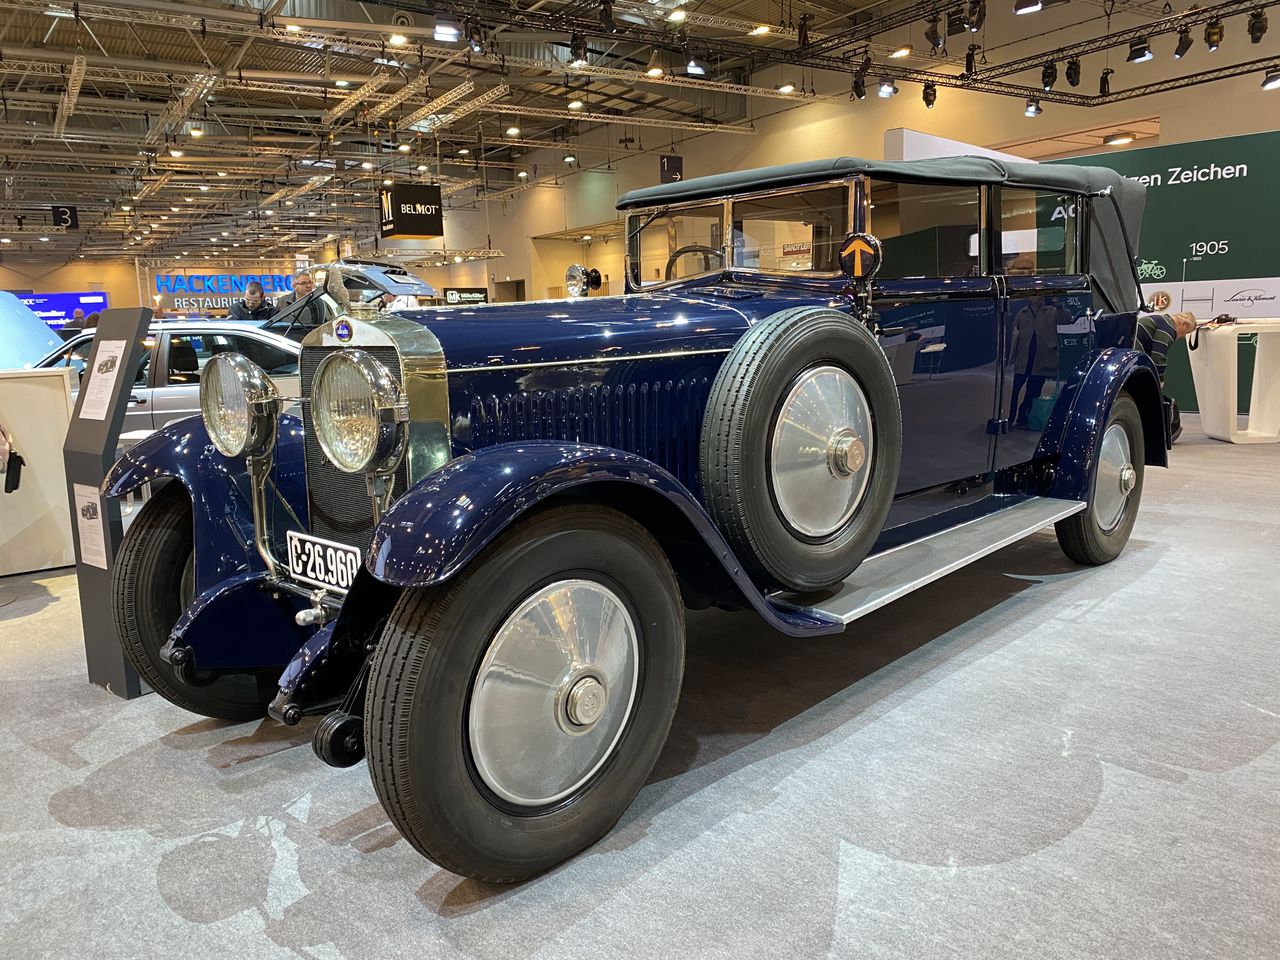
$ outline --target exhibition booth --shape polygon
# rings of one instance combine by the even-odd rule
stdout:
[[[1266,129],[1280,67],[1264,4],[1108,11],[1094,19],[1065,3],[757,10],[729,0],[506,5],[113,1],[13,13],[15,36],[43,37],[0,59],[40,66],[31,89],[0,82],[26,140],[15,144],[0,212],[0,718],[11,748],[2,939],[16,955],[301,957],[797,956],[1161,956],[1215,941],[1263,957],[1273,945],[1280,602],[1270,583],[1280,558],[1280,259],[1266,238],[1280,214],[1280,131]]]

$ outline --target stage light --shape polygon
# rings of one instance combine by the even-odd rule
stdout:
[[[1139,39],[1131,42],[1129,52],[1126,58],[1127,62],[1132,63],[1138,63],[1150,61],[1154,57],[1147,39]]]
[[[686,74],[692,76],[704,76],[706,73],[706,67],[704,62],[694,55],[690,54],[685,69]]]
[[[927,109],[931,109],[936,102],[937,96],[936,84],[928,82],[923,85],[922,96],[923,103]]]
[[[1247,29],[1251,42],[1255,44],[1259,44],[1267,32],[1268,26],[1268,20],[1265,12],[1261,9],[1256,9],[1250,13],[1247,25]]]
[[[964,15],[964,19],[970,32],[976,33],[980,31],[985,21],[986,11],[986,5],[985,0],[974,0],[967,9]]]
[[[1099,96],[1108,96],[1110,93],[1110,77],[1115,71],[1110,68],[1105,68],[1100,75],[1099,86]]]
[[[570,43],[570,65],[575,68],[582,68],[588,64],[588,47],[587,42],[584,36],[580,34],[574,34]]]
[[[1261,85],[1263,90],[1271,90],[1280,89],[1280,69],[1272,71],[1265,76]]]
[[[1224,39],[1225,31],[1222,21],[1215,18],[1209,22],[1206,26],[1204,34],[1204,40],[1206,45],[1211,52],[1216,52]]]
[[[785,94],[792,94],[795,90],[795,85],[789,82],[784,82],[776,85],[775,89],[779,92]]]
[[[945,43],[945,39],[942,35],[939,29],[939,18],[935,16],[929,20],[924,36],[927,42],[933,50],[941,50]]]
[[[1051,90],[1056,82],[1058,75],[1058,71],[1055,63],[1051,61],[1045,63],[1042,69],[1041,83],[1043,88],[1046,92]]]
[[[1015,0],[1014,11],[1015,15],[1022,15],[1038,12],[1043,8],[1042,0]]]
[[[1024,112],[1025,116],[1034,118],[1038,116],[1043,112],[1038,98],[1032,97],[1027,100]]]
[[[578,99],[573,99],[567,105],[568,110],[579,110],[583,109],[584,105],[583,101]],[[464,150],[459,152],[465,152]]]
[[[1178,39],[1173,56],[1174,54],[1175,59],[1181,59],[1189,51],[1193,44],[1193,39],[1191,35],[1190,27],[1184,26],[1178,30]]]
[[[889,79],[881,80],[878,91],[878,97],[886,99],[891,98],[899,92],[893,80]]]
[[[863,100],[866,96],[866,88],[865,77],[860,73],[855,73],[852,78],[851,85],[851,97],[858,100]]]
[[[890,58],[901,59],[911,55],[913,51],[911,44],[905,43],[900,46],[888,55]]]
[[[645,72],[647,76],[654,78],[660,77],[664,74],[665,70],[663,63],[663,59],[660,51],[655,48],[651,55]]]
[[[965,64],[964,73],[970,75],[976,72],[976,67],[977,63],[976,58],[978,51],[982,48],[977,44],[970,44],[965,56]]]
[[[1077,58],[1072,58],[1067,63],[1065,71],[1065,77],[1069,85],[1076,88],[1081,83],[1081,61]]]

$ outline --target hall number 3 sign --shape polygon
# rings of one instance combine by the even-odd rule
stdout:
[[[51,209],[54,228],[59,227],[69,230],[78,230],[78,212],[76,206],[54,205]]]

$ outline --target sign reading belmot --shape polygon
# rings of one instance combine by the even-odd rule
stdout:
[[[381,191],[381,238],[426,239],[441,237],[443,233],[442,192],[439,185],[410,184],[396,184]]]

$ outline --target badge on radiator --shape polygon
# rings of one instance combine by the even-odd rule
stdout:
[[[334,327],[334,332],[338,340],[344,342],[349,342],[353,336],[353,328],[351,322],[344,318],[336,321]]]

